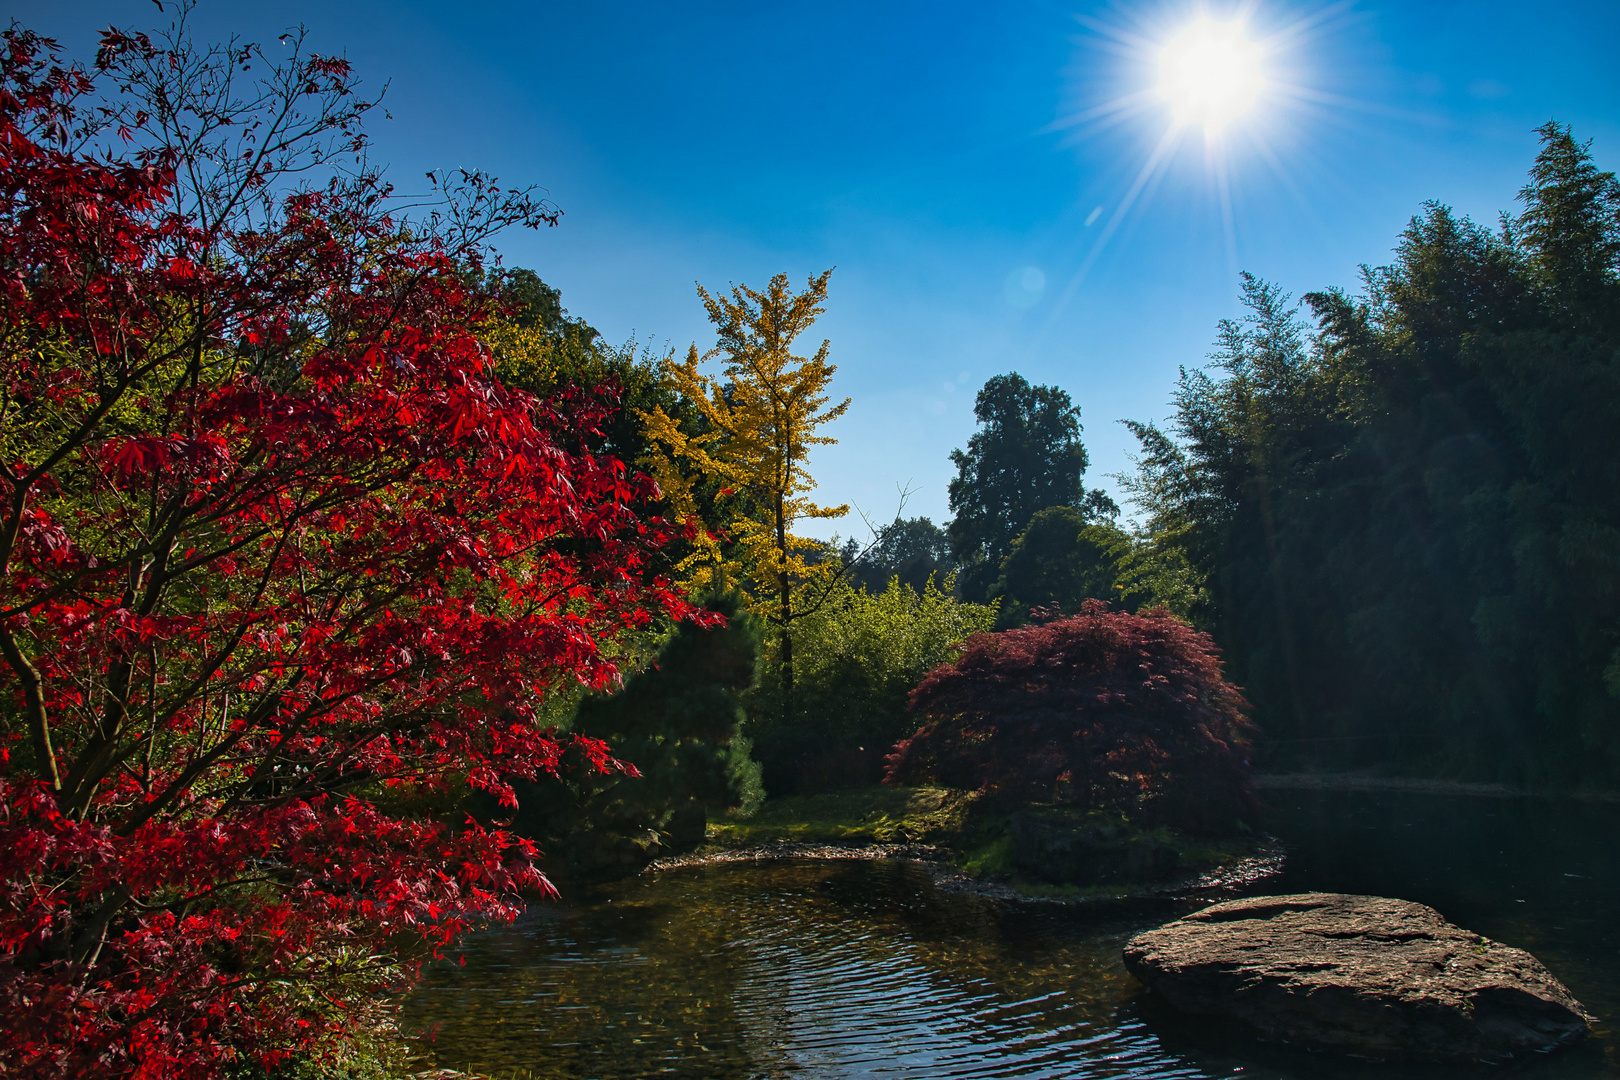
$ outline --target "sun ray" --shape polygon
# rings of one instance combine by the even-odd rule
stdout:
[[[1236,280],[1240,269],[1237,250],[1237,239],[1231,191],[1231,180],[1227,157],[1222,147],[1216,146],[1214,154],[1214,170],[1216,177],[1216,186],[1221,215],[1222,232],[1230,279]]]
[[[1098,55],[1087,61],[1078,54],[1068,70],[1073,83],[1071,106],[1043,130],[1064,135],[1059,145],[1080,145],[1132,124],[1146,136],[1139,151],[1111,160],[1077,203],[1064,261],[1080,260],[1062,289],[1053,292],[1041,338],[1051,331],[1058,313],[1073,301],[1105,253],[1131,240],[1135,218],[1144,214],[1160,184],[1179,172],[1182,151],[1202,144],[1202,177],[1209,190],[1226,264],[1237,270],[1245,219],[1244,175],[1256,170],[1277,182],[1290,201],[1306,202],[1301,185],[1312,174],[1309,131],[1323,124],[1356,124],[1360,118],[1390,111],[1336,92],[1312,47],[1363,17],[1352,0],[1329,0],[1303,11],[1284,12],[1280,5],[1259,0],[1159,0],[1159,4],[1116,4],[1100,15],[1076,15],[1084,33],[1075,44]],[[1098,205],[1112,208],[1094,229]]]
[[[1082,263],[1053,304],[1041,337],[1052,328],[1056,319],[1076,294],[1108,243],[1143,191],[1168,159],[1179,138],[1179,132],[1174,126],[1163,134],[1126,193],[1096,238]]]
[[[1085,125],[1101,120],[1111,120],[1121,115],[1137,115],[1152,108],[1158,98],[1152,89],[1143,89],[1130,94],[1121,96],[1103,104],[1058,118],[1042,130],[1048,133]]]

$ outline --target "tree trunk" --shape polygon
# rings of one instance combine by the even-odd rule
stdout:
[[[778,576],[780,611],[781,659],[779,671],[782,689],[781,716],[784,726],[791,721],[793,700],[794,678],[791,631],[792,612],[791,607],[791,585],[788,573],[783,568]],[[787,554],[785,527],[785,509],[783,497],[778,493],[775,508],[777,547],[781,557],[785,561]]]

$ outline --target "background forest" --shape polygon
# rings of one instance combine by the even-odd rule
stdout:
[[[1620,445],[1620,188],[1564,126],[1548,123],[1517,213],[1490,230],[1430,202],[1401,236],[1393,265],[1365,269],[1363,293],[1317,292],[1303,298],[1310,321],[1276,287],[1245,277],[1246,317],[1222,323],[1211,368],[1182,370],[1169,432],[1136,424],[1144,452],[1130,491],[1147,514],[1143,540],[1162,556],[1191,566],[1203,588],[1191,614],[1225,646],[1230,671],[1255,702],[1271,763],[1370,766],[1545,786],[1614,784],[1620,777]]]
[[[1620,779],[1620,559],[1616,339],[1620,322],[1620,188],[1567,128],[1549,122],[1517,212],[1491,230],[1430,202],[1400,236],[1393,265],[1364,268],[1362,291],[1310,293],[1299,303],[1258,277],[1242,277],[1246,314],[1219,324],[1210,364],[1182,368],[1168,424],[1126,422],[1142,444],[1136,473],[1119,477],[1139,520],[1128,526],[1106,494],[1086,487],[1080,411],[1065,391],[1008,374],[989,379],[977,398],[979,430],[957,454],[948,525],[900,517],[860,539],[808,549],[808,565],[837,568],[791,630],[797,685],[784,705],[782,633],[763,640],[759,681],[744,693],[754,754],[776,795],[875,781],[887,750],[917,726],[904,709],[909,690],[973,631],[1014,626],[1100,597],[1132,611],[1161,605],[1215,636],[1232,677],[1256,706],[1259,767],[1379,770],[1520,784],[1610,786]],[[672,400],[655,357],[607,347],[532,275],[520,274],[556,352],[584,376],[611,370],[627,389],[627,404]],[[619,452],[646,461],[652,449],[628,423]],[[684,421],[695,434],[705,424],[689,406]]]

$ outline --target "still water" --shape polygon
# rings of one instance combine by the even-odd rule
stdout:
[[[1620,853],[1615,842],[1620,805],[1428,795],[1271,791],[1268,827],[1288,849],[1287,869],[1247,892],[1343,891],[1388,895],[1429,903],[1457,924],[1537,954],[1601,1020],[1596,1037],[1568,1051],[1504,1066],[1395,1068],[1260,1045],[1218,1025],[1189,1022],[1159,1009],[1119,963],[1120,947],[1129,936],[1207,903],[1212,897],[1070,905],[1002,902],[937,890],[925,870],[912,863],[851,861],[734,863],[639,877],[560,904],[540,906],[515,925],[486,932],[468,942],[464,963],[433,967],[407,1005],[407,1024],[437,1031],[432,1046],[439,1065],[516,1078],[626,1078],[1083,1077],[1396,1078],[1556,1080],[1620,1075]]]

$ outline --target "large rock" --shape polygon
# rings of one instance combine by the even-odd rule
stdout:
[[[1585,1036],[1591,1019],[1566,988],[1533,956],[1453,926],[1428,906],[1393,899],[1323,892],[1228,901],[1134,937],[1123,951],[1127,969],[1183,1012],[1243,1020],[1265,1040],[1390,1060],[1460,1061],[1501,1059],[1524,1052],[1549,1050]]]

